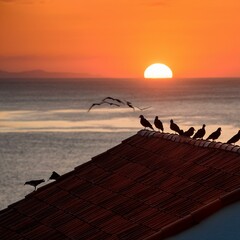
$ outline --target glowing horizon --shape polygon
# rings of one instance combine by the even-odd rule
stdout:
[[[23,71],[37,69],[54,72],[73,72],[104,77],[141,77],[146,67],[154,62],[162,62],[171,67],[175,77],[240,77],[239,63],[240,49],[239,43],[240,35],[237,30],[239,27],[240,17],[238,13],[240,8],[240,2],[235,0],[224,1],[220,0],[217,5],[213,2],[205,0],[196,3],[189,0],[176,1],[134,0],[130,2],[126,0],[115,2],[107,0],[78,1],[74,0],[70,3],[65,0],[14,0],[10,1],[0,0],[1,43],[0,48],[0,60],[1,70],[12,71]]]

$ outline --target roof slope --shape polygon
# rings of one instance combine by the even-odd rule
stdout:
[[[75,170],[64,175],[55,182],[49,184],[28,195],[22,200],[11,205],[6,209],[0,212],[0,233],[1,239],[45,239],[89,239],[162,239],[194,225],[207,216],[229,204],[240,199],[240,148],[230,145],[200,141],[183,138],[173,134],[163,134],[142,130],[117,146],[95,157],[90,161],[75,168]]]

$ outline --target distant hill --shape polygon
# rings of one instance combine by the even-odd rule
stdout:
[[[12,72],[4,71],[0,70],[0,78],[74,78],[93,77],[98,77],[88,74],[79,73],[61,72],[49,72],[42,70],[20,71],[22,72]]]

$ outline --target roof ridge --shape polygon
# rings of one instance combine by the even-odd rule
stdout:
[[[161,138],[174,142],[185,143],[199,147],[208,148],[218,149],[236,153],[240,154],[240,146],[226,143],[210,141],[206,140],[198,140],[175,134],[167,133],[163,133],[154,131],[146,130],[141,130],[137,132],[138,135],[146,137],[152,137]]]

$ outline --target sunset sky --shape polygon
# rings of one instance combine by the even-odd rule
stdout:
[[[240,0],[203,0],[199,1],[187,0],[121,0],[117,1],[109,0],[0,0],[0,70],[19,71],[37,69],[41,69],[49,71],[76,72],[82,73],[87,76],[91,75],[103,77],[142,77],[145,69],[148,65],[157,62],[166,64],[171,68],[175,77],[240,77]]]

